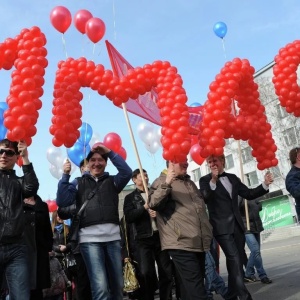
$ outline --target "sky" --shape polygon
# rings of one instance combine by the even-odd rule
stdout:
[[[280,48],[300,38],[300,4],[298,0],[273,1],[269,0],[236,1],[182,0],[131,0],[127,1],[115,0],[63,0],[59,1],[21,0],[1,1],[0,44],[7,38],[16,36],[22,29],[38,26],[47,37],[48,63],[45,78],[44,93],[41,99],[43,103],[37,125],[37,132],[29,149],[29,157],[33,164],[40,183],[39,194],[43,200],[55,199],[58,179],[52,176],[49,169],[50,163],[47,158],[47,151],[53,149],[52,136],[49,132],[52,115],[53,86],[58,62],[69,57],[76,59],[83,56],[97,64],[103,64],[107,70],[111,68],[105,45],[106,39],[135,67],[151,63],[157,60],[168,61],[177,68],[188,96],[188,106],[195,102],[204,104],[209,86],[226,62],[236,57],[248,59],[256,71],[273,61]],[[138,161],[132,143],[123,111],[115,106],[108,99],[89,89],[81,88],[84,98],[81,103],[83,110],[82,121],[91,125],[94,134],[102,141],[105,135],[111,132],[119,134],[127,154],[127,162],[133,170],[138,167]],[[106,28],[105,36],[101,41],[95,44],[77,30],[73,23],[64,35],[57,31],[50,22],[50,11],[58,5],[66,6],[73,16],[79,9],[85,9],[104,21]],[[148,171],[151,183],[165,166],[161,148],[154,154],[148,151],[137,133],[137,128],[142,124],[149,124],[149,122],[129,113],[129,117],[142,167]],[[0,98],[3,102],[8,95],[12,71],[0,70]],[[228,31],[223,41],[213,33],[214,24],[221,21],[227,25]],[[106,168],[112,175],[117,172],[110,162]],[[22,175],[21,169],[16,165],[17,174]],[[61,147],[62,154],[66,154],[66,147]],[[77,169],[72,176],[80,176]]]

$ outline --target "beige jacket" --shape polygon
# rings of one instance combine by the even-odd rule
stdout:
[[[175,179],[170,186],[165,183],[166,177],[166,173],[161,173],[160,177],[155,180],[150,188],[149,199],[149,205],[152,209],[157,211],[157,222],[160,235],[162,250],[167,249],[177,249],[195,252],[201,252],[209,250],[212,237],[212,228],[209,222],[204,201],[197,187],[187,174]]]

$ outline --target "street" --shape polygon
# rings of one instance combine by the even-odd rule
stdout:
[[[252,283],[247,283],[246,285],[250,292],[254,300],[300,300],[300,287],[299,283],[300,275],[300,236],[290,237],[281,240],[269,242],[262,245],[262,256],[265,270],[269,278],[273,280],[273,283],[269,284],[263,284],[259,281]],[[221,253],[220,266],[220,272],[226,282],[227,279],[227,274],[224,255]],[[224,299],[218,295],[214,295],[215,300]]]

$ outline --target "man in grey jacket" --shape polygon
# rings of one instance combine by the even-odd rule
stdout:
[[[186,300],[199,299],[207,299],[204,283],[205,271],[205,251],[209,250],[212,237],[212,230],[208,218],[204,202],[200,193],[197,187],[187,174],[188,162],[179,163],[167,162],[167,169],[155,180],[150,189],[150,208],[157,211],[157,222],[160,235],[162,250],[167,249],[174,263],[176,270],[180,277],[181,298]]]

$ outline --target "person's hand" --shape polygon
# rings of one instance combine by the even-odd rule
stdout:
[[[68,248],[64,245],[60,245],[58,246],[60,251],[61,252],[65,252],[67,249]]]
[[[272,182],[273,184],[274,179],[273,174],[269,171],[265,174],[264,178],[264,182],[268,187]]]
[[[63,165],[63,170],[64,174],[70,174],[71,170],[71,163],[68,158]]]
[[[176,175],[173,167],[171,162],[169,162],[169,166],[167,170],[166,183],[169,185],[173,184],[172,183],[175,179]]]
[[[24,158],[28,158],[28,153],[27,146],[26,142],[21,140],[20,142],[19,140],[18,147],[18,151],[20,156],[24,159]]]
[[[218,172],[219,174],[217,166],[213,166],[212,168],[211,166],[211,170],[212,180],[211,178],[212,183],[216,184],[216,183],[218,179]]]
[[[148,209],[148,214],[149,212],[150,217],[155,218],[156,216],[156,211],[152,210],[153,209]]]
[[[71,281],[67,281],[67,287],[71,287],[72,286],[72,282]]]
[[[103,144],[98,143],[90,150],[93,152],[99,152],[101,154],[106,154],[110,152],[111,150],[108,148]]]
[[[36,202],[33,196],[32,197],[26,198],[24,199],[24,203],[31,205],[35,205],[36,203]]]
[[[131,260],[130,259],[130,258],[128,257],[124,259],[124,263],[125,263]]]

